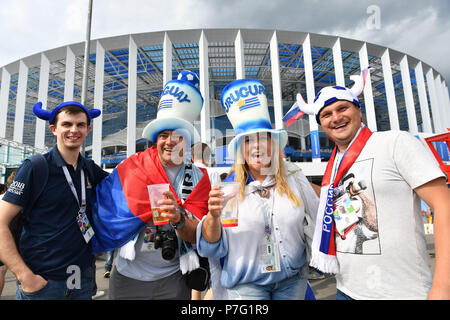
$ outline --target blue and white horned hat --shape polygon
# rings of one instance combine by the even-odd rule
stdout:
[[[87,114],[88,122],[89,126],[92,119],[98,117],[102,112],[98,109],[93,109],[89,110],[84,106],[82,104],[75,101],[68,101],[60,104],[54,109],[52,111],[46,110],[42,108],[42,102],[38,102],[34,105],[33,110],[34,114],[39,118],[43,120],[48,120],[50,124],[54,124],[54,121],[57,114],[62,108],[69,106],[76,106],[83,110]]]
[[[271,133],[272,137],[278,140],[281,150],[286,146],[288,134],[284,129],[273,129],[270,120],[268,109],[267,99],[265,89],[262,83],[255,79],[240,79],[230,83],[222,90],[221,102],[229,120],[234,128],[236,136],[231,141],[228,146],[228,154],[230,158],[234,159],[242,137],[255,133],[262,132],[267,132]]]
[[[332,103],[339,100],[344,100],[349,101],[360,107],[358,97],[362,92],[365,86],[367,76],[371,67],[362,70],[361,75],[353,75],[349,78],[355,82],[351,89],[340,86],[331,86],[325,87],[319,91],[315,98],[313,103],[306,103],[300,93],[297,93],[296,102],[286,114],[282,120],[289,126],[293,122],[299,118],[305,113],[310,115],[314,115],[318,124],[320,124],[319,115],[320,112],[323,108]]]
[[[159,133],[166,130],[176,130],[192,143],[199,136],[192,123],[199,117],[203,104],[203,98],[199,90],[199,78],[193,71],[183,70],[178,75],[177,80],[168,81],[164,86],[158,106],[156,119],[152,120],[143,130],[142,137],[155,143]]]

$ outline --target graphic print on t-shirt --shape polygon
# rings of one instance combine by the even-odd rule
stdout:
[[[343,253],[364,254],[381,254],[381,250],[378,236],[378,222],[372,180],[373,159],[362,160],[355,162],[334,190],[334,218],[336,230],[336,250]]]

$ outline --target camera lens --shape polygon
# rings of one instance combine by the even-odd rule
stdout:
[[[168,230],[164,231],[160,230],[157,227],[157,232],[155,238],[155,247],[156,249],[161,248],[161,254],[163,259],[167,260],[171,260],[175,257],[176,251],[178,247],[178,242],[176,234],[174,230]]]
[[[175,249],[170,247],[164,247],[166,248],[162,248],[162,255],[163,259],[168,260],[172,260],[174,258],[175,254]]]

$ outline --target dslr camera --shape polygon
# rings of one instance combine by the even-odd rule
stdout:
[[[171,228],[167,230],[162,230],[157,227],[156,229],[155,242],[155,249],[161,248],[161,254],[163,259],[167,260],[171,260],[175,257],[176,251],[178,248],[178,241],[177,236],[175,231]]]

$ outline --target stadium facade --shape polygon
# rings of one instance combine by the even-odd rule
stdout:
[[[221,90],[234,79],[253,78],[260,80],[266,88],[273,128],[284,128],[282,117],[292,105],[299,91],[310,103],[322,87],[332,85],[351,86],[350,76],[356,74],[369,65],[373,68],[361,98],[363,120],[373,132],[398,128],[423,137],[445,132],[450,125],[450,104],[447,84],[443,76],[430,65],[405,53],[367,42],[334,36],[292,31],[241,29],[197,29],[143,33],[91,40],[88,70],[88,86],[86,107],[103,109],[102,116],[94,120],[92,134],[87,138],[86,151],[99,164],[112,167],[124,158],[147,147],[148,143],[141,138],[141,133],[146,124],[156,117],[157,106],[164,83],[175,78],[179,71],[186,69],[196,72],[200,78],[200,90],[205,100],[200,119],[195,123],[202,140],[213,146],[214,166],[230,165],[224,147],[234,134],[220,103]],[[0,112],[0,139],[3,175],[6,167],[16,164],[32,153],[41,152],[56,142],[44,121],[33,116],[32,107],[39,100],[50,110],[64,101],[81,101],[81,94],[85,43],[81,42],[34,54],[1,67]],[[313,118],[305,116],[287,129],[290,138],[285,153],[292,161],[301,160],[305,172],[310,175],[321,175],[332,146]],[[443,156],[448,158],[448,148],[441,146]]]

